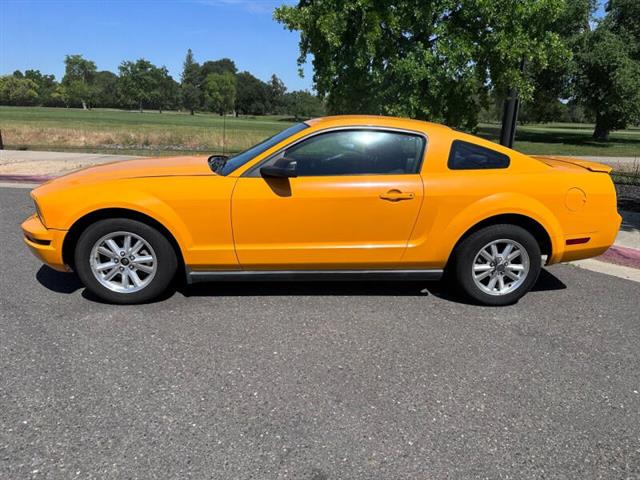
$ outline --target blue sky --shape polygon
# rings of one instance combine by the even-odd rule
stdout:
[[[64,55],[78,53],[96,62],[98,69],[115,71],[122,60],[133,60],[143,57],[158,65],[166,65],[173,77],[178,81],[186,51],[191,48],[199,62],[226,57],[233,59],[240,70],[247,70],[265,81],[274,73],[282,79],[290,90],[312,88],[311,69],[307,67],[304,79],[297,74],[298,33],[288,31],[272,19],[273,9],[287,0],[152,0],[118,1],[78,0],[74,1],[32,0],[0,0],[0,75],[34,67],[44,73],[54,73],[59,80],[64,72]]]

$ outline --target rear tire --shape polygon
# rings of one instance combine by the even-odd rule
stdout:
[[[82,282],[90,292],[105,301],[118,304],[138,304],[155,299],[165,291],[174,277],[177,267],[177,260],[174,248],[164,235],[152,227],[139,221],[123,218],[101,220],[88,227],[80,236],[74,252],[75,269]]]
[[[500,224],[486,227],[473,233],[463,240],[456,249],[452,273],[455,277],[457,285],[468,298],[483,305],[501,306],[515,303],[532,288],[538,277],[541,267],[541,255],[540,248],[535,238],[525,228],[508,224]]]

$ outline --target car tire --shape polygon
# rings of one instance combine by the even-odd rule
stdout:
[[[456,249],[452,273],[462,293],[473,301],[484,305],[495,306],[509,305],[515,303],[532,288],[538,277],[541,267],[541,253],[538,243],[531,233],[519,226],[507,224],[500,224],[486,227],[474,232],[463,240]]]
[[[143,222],[124,218],[103,219],[91,225],[83,231],[78,240],[74,254],[74,267],[80,279],[89,291],[104,301],[117,304],[135,304],[147,302],[156,298],[166,291],[177,271],[177,259],[175,250],[166,237],[159,231]]]

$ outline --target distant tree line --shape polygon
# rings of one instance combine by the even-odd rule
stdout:
[[[109,71],[98,71],[95,62],[84,58],[80,55],[67,55],[64,60],[65,72],[61,82],[56,81],[54,75],[44,74],[37,70],[16,71],[12,74],[0,77],[0,105],[99,108],[152,109],[160,111],[167,110],[206,111],[221,114],[263,115],[270,114],[290,115],[299,118],[324,115],[324,105],[317,96],[307,91],[288,92],[283,82],[274,74],[267,83],[246,71],[239,72],[231,59],[225,58],[200,64],[195,61],[193,53],[190,49],[186,55],[180,82],[172,78],[165,66],[158,67],[146,59],[121,62],[117,74]]]

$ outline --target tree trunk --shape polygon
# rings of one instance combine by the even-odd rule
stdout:
[[[139,112],[142,113],[143,113],[143,104],[141,99],[139,102]]]
[[[190,109],[190,115],[194,115],[194,110],[192,109]]]
[[[598,113],[596,116],[596,123],[593,135],[593,139],[600,141],[609,141],[609,136],[610,130],[607,126],[603,118]]]

